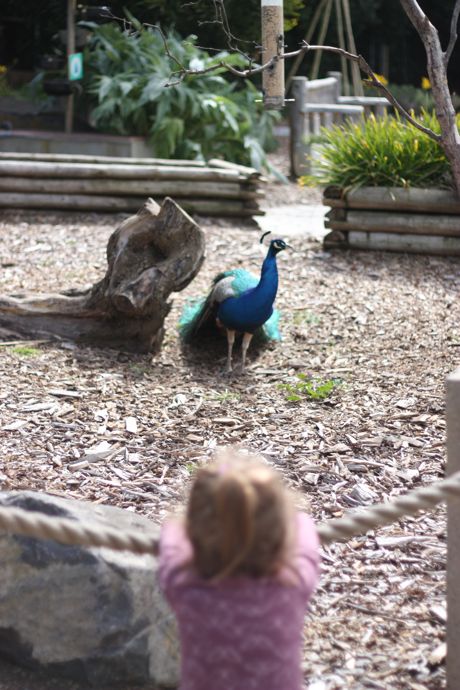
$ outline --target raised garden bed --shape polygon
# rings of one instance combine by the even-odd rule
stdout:
[[[86,211],[123,212],[136,212],[148,197],[153,197],[157,203],[170,196],[186,211],[204,215],[249,217],[263,214],[258,201],[265,195],[260,187],[263,181],[259,172],[254,169],[218,160],[209,160],[208,164],[192,161],[169,160],[154,158],[127,158],[55,154],[0,153],[0,208],[60,209]]]
[[[460,199],[453,191],[436,189],[371,187],[364,187],[348,191],[336,186],[330,186],[325,189],[323,196],[323,204],[332,208],[326,216],[325,226],[332,231],[324,238],[324,245],[329,248],[337,247],[453,255],[460,255]]]

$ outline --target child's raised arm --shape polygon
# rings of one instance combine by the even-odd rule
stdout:
[[[173,577],[183,570],[183,566],[192,561],[192,551],[190,543],[186,536],[183,523],[178,519],[172,519],[165,522],[162,527],[161,531],[159,547],[159,562],[158,573],[160,586],[167,596],[169,592]]]
[[[320,556],[319,551],[319,540],[317,531],[313,521],[306,513],[297,513],[297,531],[294,555],[294,561],[295,567],[300,575],[303,587],[305,587],[309,599],[316,587],[319,577]]]

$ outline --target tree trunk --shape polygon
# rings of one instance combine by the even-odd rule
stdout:
[[[460,134],[457,126],[455,109],[452,102],[447,79],[447,71],[448,53],[443,51],[437,30],[431,23],[419,5],[415,0],[400,0],[402,6],[411,22],[419,34],[425,48],[427,59],[427,70],[431,85],[437,118],[440,124],[441,134],[441,144],[450,163],[455,187],[458,195],[460,196]]]
[[[164,320],[170,309],[168,299],[171,292],[182,290],[197,274],[203,261],[205,244],[204,235],[198,225],[171,198],[166,198],[161,208],[150,198],[137,214],[126,219],[109,238],[107,249],[108,268],[104,278],[87,291],[69,290],[59,294],[32,296],[0,296],[0,327],[35,337],[47,334],[96,346],[108,347],[135,352],[152,352],[160,348],[164,330]]]

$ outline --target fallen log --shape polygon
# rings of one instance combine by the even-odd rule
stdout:
[[[208,166],[212,168],[224,169],[233,170],[241,173],[247,177],[251,179],[257,179],[262,178],[261,173],[257,170],[253,168],[220,159],[210,159],[208,162]]]
[[[75,180],[65,179],[61,180],[52,178],[42,180],[30,177],[0,177],[0,192],[29,192],[43,194],[120,194],[126,196],[139,196],[144,197],[150,195],[156,197],[205,197],[224,199],[254,199],[263,196],[263,192],[258,192],[254,186],[231,182],[196,182],[168,180],[91,180],[79,179]]]
[[[43,179],[11,176],[12,177],[0,177],[0,192],[4,192],[52,194],[76,194],[138,196],[144,197],[150,195],[156,197],[170,196],[190,197],[237,199],[254,199],[261,195],[252,184],[243,185],[239,182],[186,181],[158,180],[83,179],[63,179],[47,178]]]
[[[453,191],[440,189],[403,188],[395,187],[362,187],[345,192],[339,186],[331,186],[324,189],[323,200],[323,205],[338,208],[361,209],[366,210],[411,211],[418,213],[449,214],[460,214],[460,199]]]
[[[139,158],[115,156],[100,156],[84,154],[64,154],[42,153],[8,152],[0,152],[0,160],[16,160],[34,162],[34,161],[51,162],[60,162],[101,163],[139,165],[156,165],[201,168],[205,167],[205,163],[201,161],[182,159]]]
[[[460,237],[460,215],[437,215],[418,213],[412,213],[356,210],[332,209],[326,216],[325,227],[335,230],[352,231],[398,233],[412,233],[418,235],[434,235]]]
[[[370,233],[355,231],[350,231],[348,234],[348,240],[345,246],[348,248],[370,250],[404,252],[453,256],[460,256],[460,237],[418,235],[409,233],[405,234],[400,234],[377,232]]]
[[[164,320],[170,309],[168,299],[171,292],[182,290],[197,274],[203,261],[205,244],[204,235],[198,225],[171,198],[165,198],[161,208],[150,198],[138,213],[126,219],[109,238],[107,249],[108,268],[104,278],[87,291],[68,290],[58,294],[12,296],[0,295],[0,327],[33,337],[42,337],[46,334],[91,345],[144,353],[157,351],[161,346],[164,330]]]
[[[0,160],[0,177],[14,176],[44,178],[83,178],[149,180],[161,179],[166,180],[236,181],[243,181],[247,178],[238,170],[219,168],[199,168],[159,165],[155,166],[149,165],[108,164],[100,163],[75,163],[11,160]]]
[[[51,194],[0,192],[0,208],[63,209],[83,212],[88,211],[97,211],[109,213],[116,212],[132,212],[137,210],[145,197],[133,197],[68,194]],[[244,216],[263,215],[264,211],[259,208],[255,200],[209,199],[182,198],[175,196],[175,201],[187,212],[206,215],[237,216]]]

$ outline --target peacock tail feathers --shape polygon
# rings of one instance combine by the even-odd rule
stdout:
[[[181,339],[185,342],[189,342],[195,332],[196,323],[198,322],[205,306],[207,299],[206,297],[202,298],[192,298],[187,301],[182,311],[178,325],[179,332]]]
[[[280,313],[277,309],[274,309],[272,315],[265,323],[260,329],[263,333],[264,336],[267,341],[281,341],[282,337],[281,333],[279,329]]]

